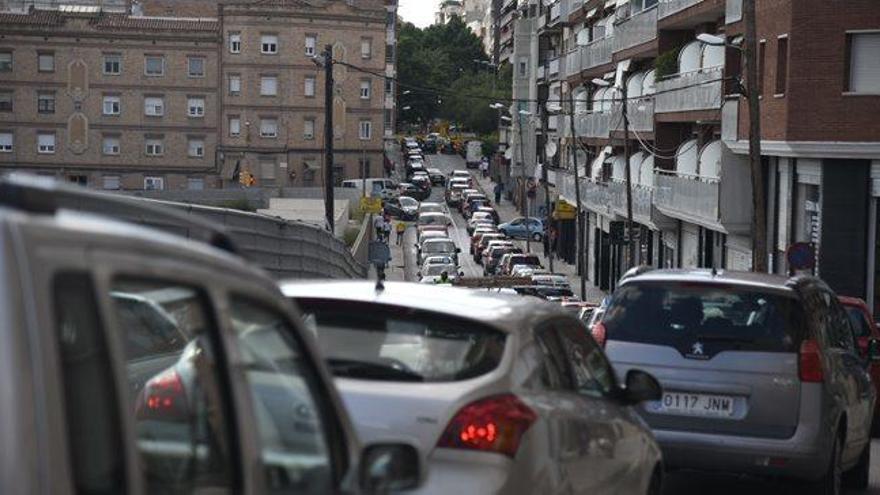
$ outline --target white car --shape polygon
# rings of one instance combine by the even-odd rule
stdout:
[[[485,224],[495,226],[494,220],[491,214],[487,212],[475,212],[468,221],[467,226],[467,233],[472,234],[478,224]]]
[[[652,433],[636,412],[643,402],[660,400],[662,392],[654,377],[634,369],[619,384],[613,366],[580,322],[557,305],[538,300],[431,284],[386,283],[381,291],[371,282],[320,282],[312,283],[284,282],[281,289],[314,324],[318,343],[360,435],[368,442],[392,433],[410,438],[420,446],[429,475],[424,486],[407,494],[482,494],[515,495],[554,494],[659,495],[664,475],[661,452]]]
[[[530,274],[533,284],[537,285],[557,287],[570,288],[570,282],[566,276],[561,274],[534,273]]]
[[[448,210],[445,206],[440,203],[432,202],[422,202],[419,207],[418,214],[429,213],[436,213],[447,214]]]
[[[472,178],[472,176],[470,172],[466,170],[453,170],[452,173],[451,177],[454,179],[458,178],[462,178],[466,179],[470,181]]]

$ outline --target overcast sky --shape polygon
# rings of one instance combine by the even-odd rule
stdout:
[[[437,11],[440,0],[400,0],[398,11],[403,20],[414,24],[419,27],[425,27],[429,25],[433,22],[435,13]]]

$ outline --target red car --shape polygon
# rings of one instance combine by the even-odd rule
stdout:
[[[843,296],[839,296],[839,301],[846,311],[848,315],[857,339],[857,343],[860,353],[863,357],[867,356],[869,343],[873,339],[880,339],[880,334],[874,320],[866,303],[862,299]],[[880,363],[874,363],[870,365],[870,373],[872,381],[876,390],[880,393]],[[877,437],[880,436],[880,407],[875,407],[874,418],[873,436]]]

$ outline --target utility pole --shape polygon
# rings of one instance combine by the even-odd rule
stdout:
[[[624,77],[622,83],[622,116],[624,136],[625,181],[626,187],[627,217],[627,223],[626,227],[627,231],[628,261],[627,268],[631,268],[635,263],[635,244],[633,236],[633,224],[632,187],[631,166],[630,161],[628,107],[628,84]]]
[[[528,205],[526,181],[525,169],[524,148],[523,117],[523,112],[521,109],[518,115],[519,132],[520,138],[519,143],[521,162],[520,176],[521,182],[520,187],[521,193],[522,209],[524,214],[526,229],[526,252],[531,254],[531,243],[530,220]]]
[[[766,273],[768,269],[767,251],[766,204],[764,180],[761,153],[760,101],[758,92],[757,55],[756,0],[743,0],[743,18],[745,25],[745,36],[743,49],[746,61],[747,83],[747,92],[749,112],[749,157],[751,177],[753,209],[752,252],[753,271],[757,272]]]
[[[333,90],[334,86],[333,73],[332,44],[325,45],[324,59],[325,81],[325,158],[324,182],[325,190],[325,214],[327,226],[331,234],[335,232],[334,219],[334,152],[333,148],[334,144],[333,111]]]
[[[571,139],[571,145],[570,147],[574,166],[573,174],[575,185],[576,219],[576,238],[577,260],[578,272],[580,281],[581,299],[586,301],[586,270],[584,259],[582,220],[580,181],[578,168],[576,136],[574,115],[575,111],[575,105],[573,96],[573,92],[569,86],[569,101],[570,107],[569,112]]]

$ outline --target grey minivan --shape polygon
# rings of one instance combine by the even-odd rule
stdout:
[[[663,386],[663,399],[643,405],[640,411],[659,441],[668,467],[792,478],[810,483],[816,494],[839,494],[844,483],[854,488],[867,487],[870,462],[870,435],[875,395],[867,370],[868,362],[860,357],[848,319],[832,290],[821,280],[809,277],[786,278],[770,275],[702,270],[664,270],[646,272],[624,279],[612,298],[603,320],[591,329],[596,339],[605,342],[607,354],[620,374],[637,367],[655,375]],[[869,360],[877,360],[877,342],[872,343]]]
[[[132,208],[135,202],[53,183],[0,180],[0,401],[0,448],[15,454],[0,456],[0,493],[385,493],[389,487],[415,487],[418,483],[419,452],[407,442],[361,448],[348,417],[308,334],[300,330],[300,318],[269,277],[229,252],[233,245],[219,232],[208,233],[214,246],[95,215],[68,210],[56,204],[61,196],[76,204],[92,204],[109,213]],[[143,207],[154,218],[178,221],[173,211]],[[206,226],[187,224],[190,234]]]

